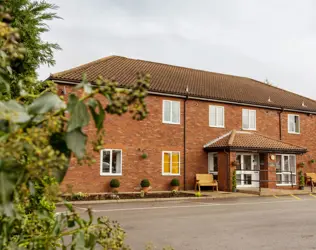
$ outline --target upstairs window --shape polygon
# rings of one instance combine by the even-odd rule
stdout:
[[[294,115],[290,114],[288,116],[288,132],[290,133],[299,134],[300,132],[300,120],[298,115]]]
[[[122,150],[116,149],[104,149],[102,150],[101,151],[101,158],[100,175],[122,175]]]
[[[256,110],[242,109],[242,128],[246,130],[256,130]]]
[[[180,124],[180,102],[178,101],[163,100],[163,123],[178,124]]]
[[[209,105],[209,126],[212,127],[217,127],[224,128],[224,107],[220,106]]]

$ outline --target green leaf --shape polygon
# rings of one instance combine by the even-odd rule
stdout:
[[[89,124],[89,114],[86,106],[83,102],[78,100],[77,97],[72,97],[71,103],[68,105],[68,109],[71,114],[71,115],[70,119],[68,123],[68,127],[67,131],[69,132],[77,128],[81,128]]]
[[[0,102],[0,110],[2,110],[5,112],[0,112],[0,119],[8,120],[6,119],[8,118],[15,123],[23,123],[29,121],[31,117],[29,116],[24,107],[14,100],[10,100],[7,102]],[[7,114],[9,114],[9,117],[7,117]]]
[[[56,110],[63,108],[65,108],[65,103],[56,95],[50,92],[46,92],[48,93],[45,93],[33,101],[32,104],[30,104],[28,108],[28,112],[31,114],[43,114],[51,111]]]
[[[71,249],[82,250],[86,249],[85,246],[85,237],[84,232],[85,231],[81,230],[79,232],[74,235]]]
[[[91,103],[88,103],[90,111],[94,120],[97,130],[98,128],[98,132],[103,128],[103,124],[105,116],[105,112],[102,106],[102,105],[99,100],[97,100],[98,110],[99,108],[99,113],[96,112],[96,107],[92,105],[89,104]]]
[[[9,202],[12,196],[13,190],[14,192],[15,182],[10,175],[6,172],[0,170],[0,202],[1,204],[5,204]],[[3,164],[3,161],[0,160],[0,164]]]
[[[85,153],[85,148],[87,137],[81,130],[80,128],[76,128],[76,129],[66,133],[65,140],[67,144],[67,147],[73,152],[74,152],[77,158],[82,159]]]

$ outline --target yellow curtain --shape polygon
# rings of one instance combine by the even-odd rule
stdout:
[[[168,153],[164,153],[164,173],[170,173],[170,154]]]
[[[179,166],[179,153],[172,153],[172,174],[179,174],[180,169]]]

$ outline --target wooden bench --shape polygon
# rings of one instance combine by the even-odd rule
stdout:
[[[198,187],[199,192],[201,192],[200,186],[212,186],[214,191],[214,187],[216,187],[216,191],[218,191],[218,182],[215,180],[214,179],[212,174],[196,174],[196,178],[195,189],[196,191]]]
[[[305,175],[306,183],[310,182],[312,183],[310,183],[313,187],[316,182],[316,173],[305,173]]]

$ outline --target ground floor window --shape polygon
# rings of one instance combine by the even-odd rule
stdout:
[[[209,174],[212,174],[215,180],[218,180],[218,154],[216,153],[208,153],[208,170]]]
[[[276,169],[277,185],[292,185],[292,181],[294,186],[295,184],[296,186],[296,156],[294,155],[276,155]]]
[[[100,170],[100,175],[121,175],[122,173],[122,150],[118,149],[103,149],[102,151],[101,149]]]
[[[163,151],[162,156],[163,154],[163,175],[180,175],[180,152],[170,151]]]

